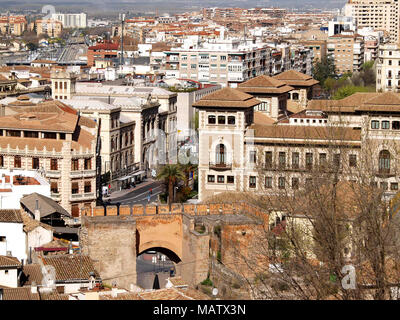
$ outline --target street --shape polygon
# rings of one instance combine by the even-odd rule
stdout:
[[[119,204],[124,205],[129,205],[142,204],[144,205],[148,203],[148,197],[150,189],[152,189],[152,194],[150,198],[150,202],[154,202],[158,200],[158,195],[162,193],[164,187],[162,183],[155,181],[142,187],[139,183],[135,188],[131,188],[131,191],[119,197],[115,198],[112,197],[109,203],[111,205]],[[109,198],[104,198],[105,203]]]

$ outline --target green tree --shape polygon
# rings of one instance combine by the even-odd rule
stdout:
[[[339,100],[349,96],[357,92],[373,92],[376,90],[372,87],[356,86],[351,85],[347,85],[338,89],[334,95],[333,94],[333,99],[335,100]]]
[[[168,187],[168,202],[171,210],[171,203],[172,205],[174,191],[173,189],[177,182],[185,179],[185,175],[180,165],[174,164],[169,164],[167,165],[166,165],[161,168],[157,177],[158,180],[162,180]]]
[[[322,84],[324,84],[325,80],[329,78],[335,78],[336,76],[336,68],[334,64],[334,60],[330,57],[326,57],[321,60],[321,61],[317,60],[313,68],[313,77],[317,80]]]

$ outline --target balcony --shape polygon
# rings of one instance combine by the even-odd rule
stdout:
[[[51,192],[51,198],[55,201],[57,201],[61,200],[61,194],[59,193],[55,193]]]
[[[59,170],[47,170],[45,174],[47,178],[61,178],[61,171]]]
[[[209,164],[209,169],[217,170],[221,171],[226,170],[231,170],[232,168],[232,164],[230,163],[224,162],[220,162],[218,163],[214,161],[210,161]]]
[[[92,200],[96,198],[95,195],[95,193],[91,192],[93,193],[85,193],[71,194],[70,199],[70,201],[75,201],[88,200]]]
[[[96,170],[80,170],[76,171],[71,171],[70,176],[72,178],[78,178],[91,177],[96,176]]]

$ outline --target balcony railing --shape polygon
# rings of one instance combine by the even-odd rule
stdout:
[[[59,193],[55,193],[51,192],[51,198],[56,201],[60,200],[61,198],[61,194]]]
[[[72,201],[89,200],[96,198],[95,197],[95,193],[80,193],[76,194],[71,194],[70,200]]]
[[[90,177],[92,177],[96,175],[96,170],[79,170],[75,171],[71,171],[70,176],[72,178]]]
[[[210,161],[209,164],[209,168],[215,170],[231,170],[232,168],[232,164],[230,163],[224,162],[220,162]]]
[[[46,171],[46,174],[45,174],[47,178],[60,178],[61,176],[61,171],[59,170],[50,170]]]

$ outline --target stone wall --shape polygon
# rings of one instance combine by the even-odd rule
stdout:
[[[89,256],[94,262],[96,270],[100,273],[104,283],[112,284],[114,280],[120,288],[130,289],[130,284],[136,284],[136,221],[131,217],[127,216],[125,217],[83,217],[80,233],[80,244],[82,249],[82,253]]]

